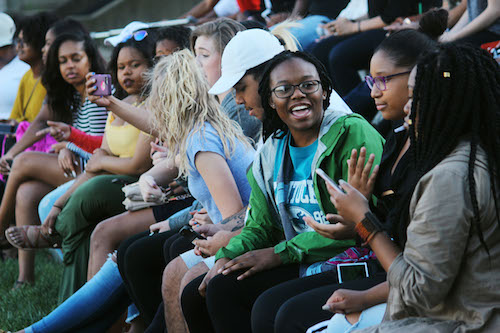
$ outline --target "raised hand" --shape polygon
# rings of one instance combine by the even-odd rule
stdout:
[[[378,173],[379,167],[378,165],[373,168],[373,171],[370,176],[370,171],[372,168],[374,161],[375,157],[374,153],[370,155],[368,160],[365,165],[366,157],[366,147],[361,147],[358,159],[358,153],[356,149],[353,149],[351,155],[350,159],[348,161],[348,183],[359,191],[368,199],[370,199],[375,183],[376,177]]]

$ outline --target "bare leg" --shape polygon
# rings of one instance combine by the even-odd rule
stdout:
[[[203,262],[202,262],[192,267],[184,276],[181,281],[180,287],[179,290],[179,296],[182,295],[182,292],[185,286],[191,282],[193,280],[203,274],[208,273],[209,269],[205,263]]]
[[[15,200],[17,191],[20,185],[25,182],[31,180],[37,180],[55,187],[56,187],[71,179],[64,177],[64,173],[58,164],[57,155],[38,152],[23,152],[14,159],[12,170],[8,178],[3,198],[0,207],[0,235],[3,235],[6,228],[14,219]]]
[[[133,212],[125,212],[107,219],[99,223],[94,230],[91,237],[90,251],[88,271],[88,281],[94,276],[105,262],[108,254],[113,252],[119,245],[122,241],[140,232],[146,231],[151,224],[155,223],[155,219],[151,208],[145,209]]]
[[[41,224],[38,216],[37,203],[49,192],[54,188],[49,185],[36,181],[29,181],[23,183],[19,188],[17,192],[16,209],[16,222],[17,226]],[[34,282],[35,278],[34,273],[34,252],[32,251],[18,250],[19,262],[19,274],[18,281]]]
[[[183,333],[187,332],[187,326],[183,317],[181,307],[179,300],[179,289],[183,276],[189,270],[181,257],[178,257],[171,261],[164,270],[162,284],[162,291],[165,313],[167,332]]]

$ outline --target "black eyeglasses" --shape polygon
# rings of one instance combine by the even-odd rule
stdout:
[[[390,75],[386,76],[382,76],[372,77],[369,75],[365,77],[365,81],[371,91],[375,85],[380,91],[385,91],[387,88],[386,84],[389,79],[394,77],[411,73],[411,71],[405,71],[407,72],[403,72]]]
[[[308,80],[296,85],[287,84],[278,86],[273,89],[272,90],[276,97],[281,98],[288,98],[294,94],[296,87],[304,94],[310,94],[318,91],[321,83],[319,80]]]

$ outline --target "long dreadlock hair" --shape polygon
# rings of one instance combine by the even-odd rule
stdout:
[[[486,251],[489,252],[480,227],[480,212],[477,199],[474,172],[477,149],[479,144],[486,153],[492,193],[495,201],[496,216],[500,226],[496,186],[500,185],[498,171],[500,164],[500,113],[498,109],[500,102],[500,69],[489,53],[480,49],[462,45],[445,44],[438,47],[435,51],[425,54],[418,62],[415,82],[411,117],[413,124],[410,128],[411,154],[416,170],[416,176],[414,187],[419,179],[433,168],[455,149],[461,139],[466,138],[470,140],[470,154],[468,164],[468,184],[474,215],[472,225]],[[406,242],[406,225],[403,232],[399,232],[403,237],[400,241]],[[404,214],[408,214],[408,205],[406,208]]]

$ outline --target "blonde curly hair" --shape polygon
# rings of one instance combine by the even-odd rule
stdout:
[[[181,50],[161,59],[148,75],[148,82],[151,87],[151,91],[146,102],[146,108],[152,113],[155,130],[159,133],[159,137],[168,148],[167,158],[173,160],[177,154],[180,158],[179,165],[179,176],[187,176],[189,172],[189,164],[186,152],[189,137],[198,131],[202,130],[204,136],[204,123],[209,122],[216,131],[222,142],[226,158],[230,158],[233,153],[237,143],[241,142],[250,149],[250,142],[243,133],[241,127],[222,112],[215,96],[208,94],[209,86],[204,74],[189,50]]]

